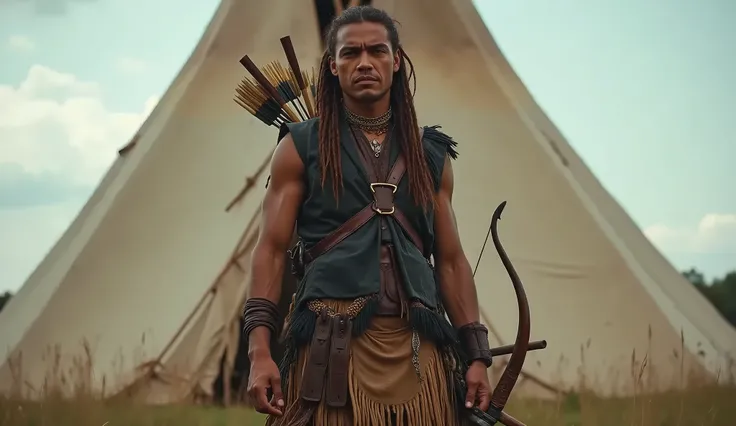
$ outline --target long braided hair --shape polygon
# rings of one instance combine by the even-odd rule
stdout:
[[[363,22],[379,23],[387,29],[393,52],[399,51],[400,68],[394,75],[390,92],[390,102],[395,123],[393,134],[398,141],[405,160],[410,193],[416,204],[426,208],[433,206],[435,202],[432,179],[425,157],[413,100],[413,91],[409,91],[409,81],[414,77],[414,92],[416,88],[416,81],[413,66],[410,59],[401,46],[397,29],[394,20],[384,11],[368,6],[355,6],[347,9],[332,21],[325,38],[326,49],[321,60],[316,100],[319,117],[319,151],[321,175],[321,181],[323,188],[328,177],[332,180],[334,194],[337,199],[342,184],[339,121],[342,105],[342,93],[338,78],[332,74],[330,67],[330,59],[335,57],[337,31],[345,25]]]

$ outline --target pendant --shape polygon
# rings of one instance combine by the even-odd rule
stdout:
[[[382,145],[375,139],[373,139],[370,143],[375,156],[375,157],[379,157],[380,154],[382,149]]]

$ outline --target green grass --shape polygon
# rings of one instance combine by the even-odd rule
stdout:
[[[5,426],[147,426],[246,426],[263,424],[262,416],[247,408],[233,408],[223,409],[215,407],[189,406],[146,406],[120,403],[110,404],[88,401],[76,401],[33,403],[14,403],[6,399],[0,405],[0,425]]]
[[[722,387],[705,386],[694,389],[690,389],[680,392],[672,392],[639,396],[635,398],[600,398],[593,395],[581,394],[572,394],[556,402],[525,400],[516,400],[509,404],[507,411],[530,426],[653,426],[732,426],[736,424],[736,387],[732,386]]]
[[[584,394],[569,395],[557,401],[515,399],[508,407],[508,412],[531,426],[733,426],[736,422],[736,386],[719,387],[708,385],[679,392],[650,395],[641,395],[636,398],[604,399]],[[156,407],[117,402],[107,403],[91,399],[78,398],[73,400],[50,400],[38,403],[24,402],[11,399],[0,399],[0,425],[5,426],[236,426],[263,425],[263,416],[246,408],[224,408],[200,406],[172,406]]]

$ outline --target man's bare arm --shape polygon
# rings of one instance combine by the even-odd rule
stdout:
[[[304,165],[297,152],[291,135],[287,134],[279,143],[272,157],[270,172],[271,178],[262,203],[260,233],[252,255],[251,264],[252,272],[248,298],[265,298],[278,305],[281,294],[281,287],[285,264],[285,253],[291,242],[297,216],[304,191],[303,175]],[[264,326],[253,329],[250,335],[249,357],[270,356],[270,331]]]
[[[437,206],[435,218],[436,248],[436,259],[440,281],[440,288],[444,305],[451,323],[457,327],[480,320],[477,295],[471,267],[463,250],[458,232],[455,214],[452,205],[452,199],[454,187],[454,177],[450,158],[446,157],[440,188],[437,198]]]
[[[439,276],[441,281],[440,288],[445,309],[453,326],[460,329],[469,324],[479,322],[479,310],[476,290],[471,267],[462,248],[452,205],[452,198],[454,186],[454,178],[450,160],[447,156],[437,200],[437,209],[435,219],[435,228],[437,243],[436,258]],[[487,343],[481,340],[487,339],[487,331],[476,330],[473,326],[460,335],[461,343],[471,361],[465,377],[467,388],[465,399],[466,409],[476,405],[485,412],[489,408],[491,391],[486,370],[490,363],[490,354]]]

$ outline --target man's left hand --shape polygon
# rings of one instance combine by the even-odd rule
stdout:
[[[488,409],[491,395],[491,390],[488,378],[487,369],[486,365],[479,361],[474,361],[469,367],[466,376],[467,392],[465,404],[466,408],[472,408],[478,402],[478,407],[485,412]]]

